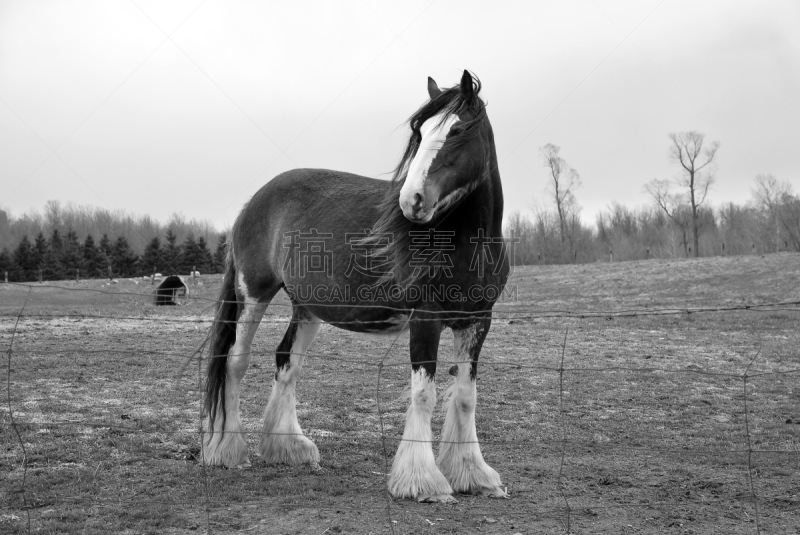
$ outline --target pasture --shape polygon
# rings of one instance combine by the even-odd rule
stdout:
[[[509,283],[517,299],[498,303],[479,366],[477,428],[485,458],[500,474],[511,498],[504,501],[461,495],[457,505],[431,505],[387,498],[385,478],[401,433],[410,373],[407,336],[364,337],[324,326],[311,349],[297,389],[298,415],[304,431],[319,447],[322,469],[265,465],[254,452],[274,370],[274,352],[289,319],[288,301],[281,296],[270,308],[254,341],[255,358],[243,382],[241,409],[253,466],[245,470],[204,467],[198,460],[200,400],[198,359],[187,361],[206,336],[221,276],[202,276],[186,306],[156,308],[149,302],[150,283],[83,281],[40,286],[0,285],[0,335],[2,392],[0,533],[23,533],[43,533],[327,533],[800,533],[800,306],[738,307],[800,300],[800,254],[516,268]],[[444,333],[437,377],[440,394],[448,386],[453,337]],[[439,432],[444,415],[436,413],[433,431]]]

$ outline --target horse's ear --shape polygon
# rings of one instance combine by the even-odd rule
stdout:
[[[460,88],[463,98],[468,102],[472,100],[474,93],[473,79],[468,70],[464,70],[460,84]]]
[[[432,77],[428,77],[428,82],[427,86],[429,95],[431,99],[434,99],[441,94],[442,91]]]

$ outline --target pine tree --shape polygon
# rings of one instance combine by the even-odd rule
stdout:
[[[98,278],[106,275],[103,271],[104,263],[103,256],[99,248],[95,245],[94,240],[90,233],[86,238],[83,245],[83,261],[85,273],[85,277],[90,278]]]
[[[115,243],[112,253],[112,264],[114,273],[118,276],[131,276],[135,274],[137,269],[138,256],[132,250],[127,240],[124,236],[120,236]]]
[[[167,230],[165,237],[166,241],[163,252],[164,270],[166,275],[178,274],[182,261],[182,250],[180,246],[176,244],[177,238],[171,228]]]
[[[4,281],[5,273],[8,272],[9,274],[9,281],[12,281],[11,276],[14,267],[12,255],[7,248],[3,248],[0,252],[0,277],[4,277],[0,281]]]
[[[199,257],[196,265],[198,270],[202,273],[213,273],[213,258],[205,238],[201,236],[197,241],[198,255]]]
[[[54,229],[48,243],[48,249],[43,262],[44,280],[62,280],[65,274],[63,265],[61,261],[61,256],[63,248],[63,243],[60,235],[58,229]]]
[[[112,252],[112,246],[109,238],[107,234],[103,234],[103,235],[99,243],[99,248],[104,254],[106,256],[110,257]]]
[[[217,273],[223,273],[225,268],[225,263],[227,247],[227,237],[225,233],[219,235],[217,247],[213,257],[214,271]]]
[[[49,246],[47,240],[42,232],[39,232],[35,240],[33,247],[33,254],[34,260],[33,262],[37,269],[43,269]]]
[[[101,276],[104,277],[108,275],[108,271],[112,264],[112,255],[113,249],[109,238],[107,234],[104,233],[98,245],[98,255],[100,259],[101,266]]]
[[[84,265],[83,258],[83,251],[76,232],[71,228],[69,228],[62,247],[61,258],[61,262],[64,268],[65,274],[68,278],[74,277],[77,269],[83,269]]]
[[[49,247],[55,252],[60,255],[63,246],[63,242],[59,233],[58,229],[54,229],[51,236],[49,240]]]
[[[143,274],[148,275],[152,274],[152,270],[159,271],[163,266],[164,262],[160,239],[156,236],[149,242],[144,251],[141,261]]]
[[[202,260],[200,257],[198,247],[193,234],[189,234],[181,247],[183,253],[179,268],[179,273],[190,273],[193,267],[197,266],[198,262]]]
[[[14,279],[21,282],[32,281],[37,280],[37,272],[33,262],[33,253],[31,244],[26,235],[24,235],[14,252],[13,263],[15,264]]]

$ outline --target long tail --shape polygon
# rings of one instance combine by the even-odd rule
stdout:
[[[235,289],[236,274],[230,242],[226,262],[226,268],[216,310],[214,323],[211,329],[209,364],[207,368],[205,404],[205,412],[209,419],[209,430],[213,432],[216,416],[221,413],[223,418],[222,427],[224,433],[225,418],[226,368],[229,351],[236,339],[236,323],[240,314],[241,306],[237,301]]]

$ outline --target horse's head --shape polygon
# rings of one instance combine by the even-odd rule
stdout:
[[[416,223],[426,223],[471,192],[482,178],[486,162],[487,146],[490,141],[485,124],[485,108],[478,95],[480,84],[465,70],[460,85],[442,91],[432,78],[428,78],[428,90],[431,100],[411,118],[412,137],[406,152],[407,172],[399,197],[399,204],[404,216],[410,221]]]

